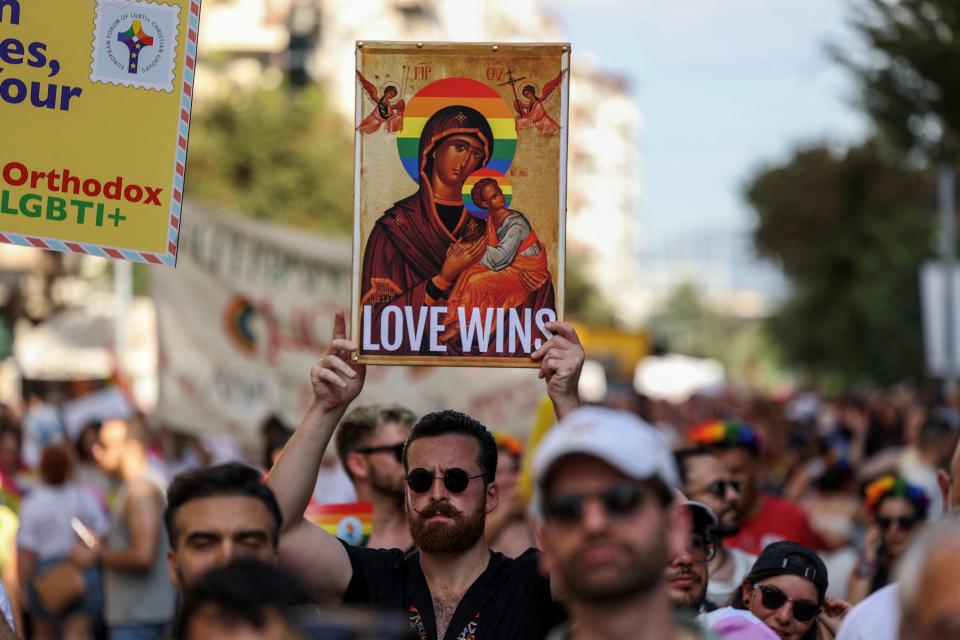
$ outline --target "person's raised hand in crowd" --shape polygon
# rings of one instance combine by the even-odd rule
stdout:
[[[581,405],[578,390],[578,384],[585,357],[584,351],[574,327],[566,322],[554,321],[544,325],[554,335],[531,355],[531,359],[540,363],[539,377],[546,380],[548,395],[553,403],[558,420]]]
[[[853,607],[850,603],[841,599],[826,597],[823,604],[823,608],[818,618],[820,625],[834,638],[837,634],[840,626],[844,618]]]
[[[345,408],[362,390],[366,371],[364,365],[352,363],[351,354],[359,349],[356,344],[346,338],[346,324],[343,310],[336,310],[332,339],[324,356],[311,368],[310,375],[315,401],[320,408],[326,411]]]

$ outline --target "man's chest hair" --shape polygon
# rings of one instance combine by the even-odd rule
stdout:
[[[445,635],[447,629],[461,599],[464,594],[456,590],[449,590],[439,589],[432,597],[436,623],[437,635],[437,639],[442,639]]]

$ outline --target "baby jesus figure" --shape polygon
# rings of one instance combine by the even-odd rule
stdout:
[[[513,308],[522,304],[530,291],[537,289],[550,279],[546,258],[546,253],[526,217],[520,212],[506,208],[504,195],[497,182],[491,178],[483,178],[474,185],[471,194],[474,203],[488,210],[487,227],[487,248],[480,259],[461,273],[447,300],[448,312],[443,322],[448,328],[440,337],[440,341],[448,341],[459,333],[457,308],[463,307],[469,319],[472,307],[480,309],[480,317],[485,318],[487,308]]]

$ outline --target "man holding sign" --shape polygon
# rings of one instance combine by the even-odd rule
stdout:
[[[304,521],[301,515],[309,500],[320,459],[341,416],[362,388],[366,367],[349,362],[358,345],[346,339],[344,316],[338,311],[330,350],[311,371],[314,402],[268,478],[284,514],[280,548],[281,563],[294,570],[315,599],[330,602],[362,603],[408,612],[412,628],[423,638],[456,638],[459,634],[482,633],[482,637],[509,639],[542,638],[562,616],[553,601],[549,580],[538,571],[536,550],[529,550],[514,560],[490,551],[482,532],[486,514],[497,508],[500,494],[495,478],[497,452],[491,433],[470,417],[451,411],[429,414],[414,426],[403,453],[407,482],[405,501],[412,537],[419,550],[412,553],[351,547]],[[584,354],[573,328],[564,323],[550,323],[548,329],[556,333],[532,357],[539,365],[558,416],[578,407],[577,384]]]

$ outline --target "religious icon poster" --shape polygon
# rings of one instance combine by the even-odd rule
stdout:
[[[357,42],[352,338],[360,346],[359,361],[367,363],[484,366],[535,366],[529,357],[551,334],[547,323],[562,319],[570,46],[566,44],[494,44]]]

